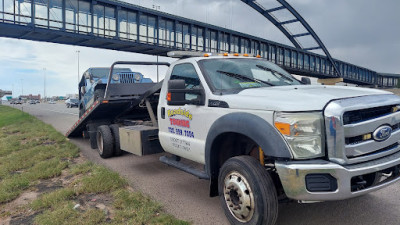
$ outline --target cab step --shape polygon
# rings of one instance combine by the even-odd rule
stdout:
[[[180,161],[180,157],[178,156],[169,157],[167,156],[161,156],[159,160],[165,164],[176,168],[193,175],[199,178],[200,179],[204,179],[209,180],[209,177],[204,171],[200,170],[197,169]]]

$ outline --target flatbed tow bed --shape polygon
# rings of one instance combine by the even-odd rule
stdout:
[[[160,91],[162,85],[162,81],[158,83],[137,83],[131,84],[130,97],[123,96],[119,97],[108,97],[109,93],[113,91],[113,88],[109,85],[114,66],[121,64],[128,65],[126,64],[135,65],[160,65],[169,66],[169,63],[132,62],[115,62],[111,67],[109,78],[104,98],[100,100],[96,100],[74,124],[65,135],[67,137],[80,137],[85,136],[84,131],[88,130],[87,126],[91,124],[110,124],[122,122],[127,119],[138,120],[151,117],[148,112],[151,108],[151,104],[145,104],[146,101],[152,102],[150,99]],[[158,97],[154,100],[158,101]]]

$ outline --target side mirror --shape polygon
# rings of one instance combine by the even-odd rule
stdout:
[[[301,80],[302,83],[306,85],[310,85],[311,83],[311,82],[310,78],[306,77],[302,77]]]
[[[204,90],[202,89],[184,89],[186,88],[185,81],[182,79],[178,79],[176,80],[169,80],[168,83],[168,88],[167,99],[168,105],[172,105],[179,106],[187,104],[198,105],[204,105],[205,103],[205,97]],[[189,100],[187,99],[186,95],[196,96],[196,98],[192,98]]]

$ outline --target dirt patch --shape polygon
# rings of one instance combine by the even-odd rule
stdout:
[[[112,219],[113,217],[113,211],[111,208],[112,204],[114,200],[111,194],[86,194],[78,197],[77,201],[80,206],[79,205],[79,210],[81,210],[85,211],[91,208],[95,208],[100,210],[104,212],[104,213],[108,219]]]
[[[9,224],[12,225],[29,225],[33,224],[33,221],[37,213],[30,215],[24,215],[13,217],[11,219]]]
[[[34,200],[38,197],[39,193],[34,191],[28,191],[30,192],[25,192],[21,194],[18,198],[11,202],[6,205],[5,206],[5,207],[1,209],[0,214],[3,215],[9,215],[9,217],[0,219],[0,225],[17,224],[19,225],[24,224],[32,224],[33,219],[35,215],[32,210],[31,210],[26,207],[24,207]]]
[[[11,211],[22,206],[26,205],[37,198],[39,194],[38,192],[32,191],[28,191],[30,192],[25,192],[21,194],[18,198],[11,202],[6,205],[5,210]]]
[[[38,193],[43,194],[41,193],[46,193],[51,192],[58,189],[63,188],[63,183],[61,179],[56,179],[58,180],[43,180],[37,185],[36,186]]]

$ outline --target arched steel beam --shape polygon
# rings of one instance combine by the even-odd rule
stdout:
[[[295,47],[300,49],[307,50],[322,49],[328,59],[331,63],[338,77],[342,76],[341,75],[340,71],[337,66],[335,62],[327,49],[321,40],[315,32],[311,27],[299,13],[288,3],[284,0],[277,0],[282,6],[274,8],[267,10],[255,0],[240,0],[254,9],[266,18],[280,30],[292,43]],[[304,48],[301,45],[295,38],[303,36],[306,36],[310,34],[319,46],[318,47]],[[277,20],[271,13],[279,10],[284,10],[282,9],[287,9],[295,18],[295,19],[287,21],[282,22]],[[287,28],[282,25],[293,23],[295,22],[300,22],[307,31],[309,33],[305,33],[292,35]]]
[[[301,45],[297,41],[289,32],[289,31],[285,29],[285,27],[270,14],[271,12],[276,11],[283,9],[284,9],[284,7],[280,7],[269,10],[267,10],[264,8],[254,0],[240,0],[245,3],[257,11],[265,17],[279,29],[293,44],[296,48],[298,48],[302,49]]]

